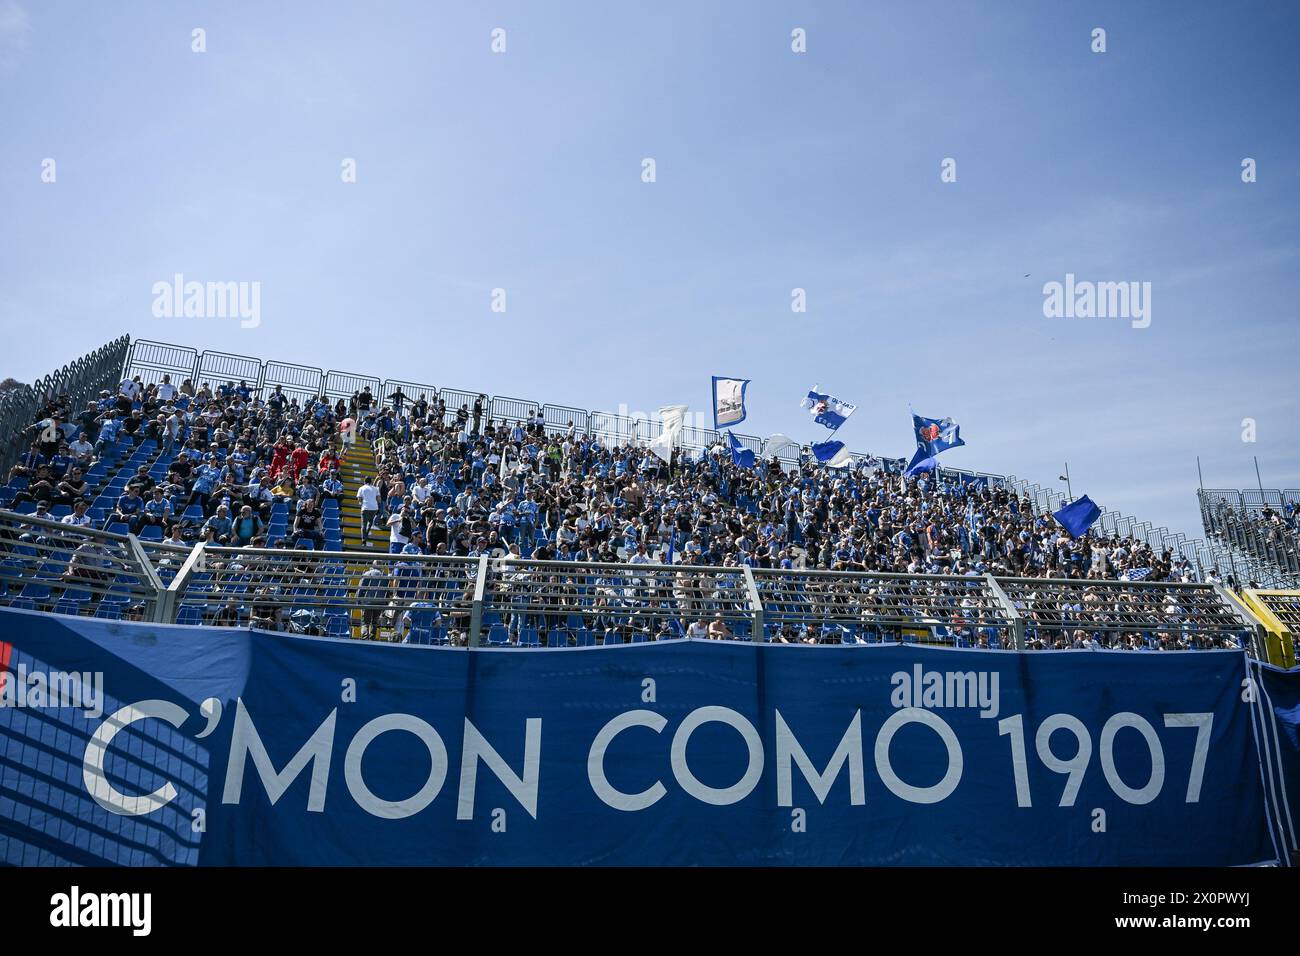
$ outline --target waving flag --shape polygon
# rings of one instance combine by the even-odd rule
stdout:
[[[762,455],[764,459],[776,456],[792,448],[796,457],[801,446],[791,438],[783,434],[778,433],[769,437],[764,444]]]
[[[688,405],[671,405],[659,408],[662,427],[660,436],[650,441],[648,446],[652,452],[666,463],[671,463],[672,453],[682,429],[685,416],[688,410]]]
[[[833,468],[842,468],[851,463],[851,455],[843,442],[836,440],[829,440],[821,443],[815,443],[810,446],[814,456],[818,462]]]
[[[727,433],[730,445],[732,461],[737,467],[751,468],[755,466],[756,460],[755,452],[743,446],[729,430]]]
[[[1053,513],[1053,517],[1075,538],[1082,537],[1099,517],[1101,512],[1088,496],[1084,495],[1075,501],[1065,506]]]
[[[714,429],[717,430],[738,424],[746,419],[745,390],[751,380],[713,376],[712,381],[714,412]]]
[[[912,414],[918,448],[923,448],[929,458],[951,448],[961,446],[966,443],[961,439],[958,425],[954,424],[950,418],[940,419],[927,418]]]
[[[841,427],[856,409],[856,405],[840,400],[831,395],[817,392],[815,385],[801,402],[801,406],[812,411],[813,421],[833,431]]]
[[[923,447],[919,447],[903,472],[903,478],[909,478],[928,471],[933,471],[937,466],[937,459]]]

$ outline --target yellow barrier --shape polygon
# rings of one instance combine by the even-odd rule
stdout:
[[[1289,668],[1296,666],[1295,639],[1300,632],[1300,590],[1280,590],[1246,589],[1241,597],[1251,611],[1264,624],[1268,637],[1268,659],[1270,663]]]

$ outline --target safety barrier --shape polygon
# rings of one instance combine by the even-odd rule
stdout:
[[[173,545],[0,511],[0,603],[32,610],[199,625],[250,625],[309,634],[443,644],[571,647],[700,636],[747,641],[853,645],[900,641],[961,647],[1040,649],[1083,647],[1165,650],[1244,647],[1257,657],[1284,663],[1283,642],[1269,644],[1264,621],[1217,585],[816,571],[644,563],[602,564],[478,557],[454,557]],[[1269,604],[1274,629],[1290,632],[1300,624],[1300,602]]]
[[[83,356],[29,385],[23,384],[5,390],[0,396],[0,470],[7,474],[18,459],[27,449],[28,431],[38,420],[48,402],[59,396],[67,395],[73,412],[79,411],[103,389],[115,389],[130,346],[129,336],[123,336]]]
[[[1263,625],[1267,633],[1268,648],[1267,659],[1271,662],[1288,668],[1296,666],[1296,641],[1300,633],[1300,590],[1280,590],[1246,589],[1242,595],[1243,601]]]
[[[11,607],[117,619],[128,618],[159,620],[164,608],[160,600],[163,585],[136,537],[78,528],[58,521],[0,511],[0,601]]]

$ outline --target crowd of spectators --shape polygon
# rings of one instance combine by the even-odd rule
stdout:
[[[387,406],[363,417],[360,427],[373,441],[376,452],[377,519],[393,528],[390,549],[454,555],[492,554],[583,562],[606,561],[695,563],[703,565],[949,574],[984,574],[1191,581],[1196,573],[1190,562],[1131,538],[1092,536],[1074,539],[1047,513],[1036,513],[1029,500],[989,482],[944,474],[903,479],[893,463],[864,459],[845,469],[829,469],[807,459],[793,468],[774,459],[752,468],[737,467],[721,445],[700,455],[677,451],[670,465],[644,446],[606,444],[573,429],[547,429],[539,415],[512,422],[491,420],[463,406],[450,415],[442,405],[421,400],[397,409]]]
[[[42,517],[62,505],[72,511],[61,520],[79,526],[97,525],[138,534],[156,526],[154,538],[184,543],[200,539],[219,545],[265,546],[273,507],[279,502],[286,504],[290,517],[284,540],[322,547],[321,506],[342,496],[337,443],[338,422],[361,412],[365,400],[355,395],[351,401],[290,397],[278,386],[263,396],[245,382],[230,381],[213,389],[206,381],[196,388],[188,378],[176,386],[168,376],[148,385],[138,375],[123,381],[115,394],[106,390],[82,409],[72,409],[64,399],[53,400],[29,430],[30,448],[10,470],[9,485],[18,489],[7,506],[33,502]],[[105,503],[87,478],[96,464],[116,447],[139,448],[147,442],[157,455],[126,477],[122,491]]]
[[[78,411],[54,402],[31,428],[31,447],[9,474],[27,481],[11,502],[73,507],[68,523],[91,524],[92,489],[85,476],[107,444],[156,442],[158,459],[139,466],[102,520],[104,526],[123,525],[133,533],[158,525],[165,537],[238,545],[264,545],[273,504],[284,501],[292,511],[287,543],[322,546],[321,505],[345,493],[339,474],[339,423],[351,418],[376,448],[375,472],[360,492],[367,540],[375,522],[389,528],[389,551],[474,556],[485,554],[587,562],[672,563],[779,568],[1187,581],[1196,577],[1188,561],[1134,539],[1091,535],[1076,539],[1024,498],[994,483],[941,472],[905,480],[894,463],[858,458],[850,468],[830,469],[805,458],[797,467],[772,459],[752,468],[737,467],[722,445],[700,454],[676,450],[671,464],[636,444],[609,445],[575,429],[545,428],[539,414],[512,423],[487,417],[483,398],[450,411],[441,400],[395,394],[382,399],[363,389],[347,400],[287,397],[278,386],[263,397],[243,382],[218,386],[143,382],[137,375]],[[1272,516],[1282,528],[1293,516]]]
[[[376,395],[363,388],[346,400],[288,397],[279,386],[264,395],[244,383],[145,382],[137,375],[78,411],[56,400],[30,429],[31,449],[11,471],[11,485],[24,484],[12,502],[34,501],[38,516],[64,505],[66,524],[142,531],[157,526],[154,538],[181,545],[198,540],[241,547],[323,548],[321,508],[345,494],[338,467],[354,427],[374,448],[373,472],[357,493],[367,545],[375,525],[387,527],[389,553],[495,558],[508,583],[511,563],[525,559],[571,562],[579,566],[671,564],[678,578],[709,569],[788,569],[1091,580],[1194,581],[1196,571],[1186,560],[1133,539],[1095,535],[1073,538],[1050,516],[998,483],[944,471],[905,479],[897,462],[865,458],[839,470],[819,465],[806,455],[797,463],[773,459],[741,468],[723,445],[700,452],[677,449],[666,462],[646,446],[600,440],[575,428],[547,426],[538,412],[512,422],[491,417],[486,397],[449,409],[438,396]],[[648,632],[649,639],[686,632],[723,639],[734,636],[730,620],[670,593],[655,596],[683,612],[672,627],[667,614],[650,614],[650,624],[620,624],[613,609],[596,623],[606,633]],[[87,478],[109,447],[139,447],[146,441],[157,447],[157,457],[137,467],[108,509]],[[1030,641],[1041,647],[1152,646],[1151,633],[1055,628],[1031,633]],[[994,647],[1006,630],[985,619],[986,607],[932,623],[956,644]],[[773,628],[772,640],[794,643],[842,642],[851,631],[802,620]],[[388,603],[388,622],[397,632],[410,619],[410,601]],[[1160,636],[1159,646],[1180,647],[1197,639],[1172,629]],[[267,541],[275,508],[290,510],[284,531]],[[512,641],[535,619],[516,613],[507,619]],[[373,634],[379,605],[369,602],[365,622]],[[374,568],[365,574],[385,576],[382,588],[396,587],[391,572]]]

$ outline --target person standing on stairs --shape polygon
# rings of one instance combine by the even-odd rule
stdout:
[[[369,533],[372,526],[379,516],[380,491],[374,482],[374,476],[368,476],[365,481],[357,490],[356,497],[361,506],[361,528],[363,545],[368,546]]]

